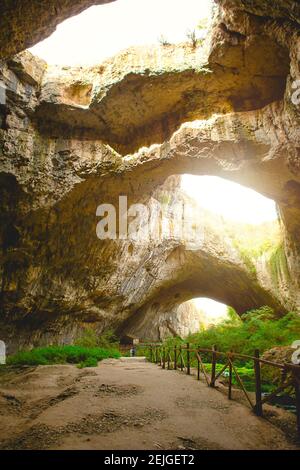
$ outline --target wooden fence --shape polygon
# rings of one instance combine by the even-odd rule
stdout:
[[[190,347],[189,343],[183,346],[176,346],[169,348],[159,343],[145,343],[139,345],[148,348],[150,361],[159,365],[164,369],[168,369],[179,370],[191,375],[191,363],[193,358],[196,359],[197,367],[197,380],[200,380],[202,374],[208,387],[215,387],[217,381],[224,373],[228,368],[228,399],[232,400],[232,395],[233,375],[234,375],[251,408],[257,416],[263,416],[263,405],[268,402],[272,401],[281,391],[288,389],[294,389],[295,394],[297,421],[297,432],[300,439],[300,366],[289,363],[284,364],[273,362],[260,358],[259,350],[256,350],[254,356],[245,355],[232,352],[219,352],[215,346],[209,349]],[[266,365],[281,370],[281,379],[280,384],[275,391],[263,397],[262,388],[261,365]],[[234,362],[234,361],[242,359],[253,363],[255,382],[255,402],[247,390],[239,374]],[[205,363],[203,355],[209,355],[211,358],[211,373],[206,370]],[[222,357],[224,364],[221,370],[217,373],[217,359]]]

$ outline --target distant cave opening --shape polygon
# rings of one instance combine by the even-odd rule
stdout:
[[[199,297],[183,302],[167,315],[158,327],[160,339],[165,339],[169,336],[178,336],[182,338],[185,338],[192,334],[198,333],[209,328],[217,325],[224,321],[229,319],[233,316],[238,316],[233,308],[223,303],[209,298]]]

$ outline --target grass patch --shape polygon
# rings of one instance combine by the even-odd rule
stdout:
[[[81,369],[83,368],[92,367],[97,367],[98,363],[98,361],[97,359],[93,357],[90,357],[84,361],[80,362],[77,367]]]
[[[236,369],[247,391],[255,392],[255,373],[253,367],[241,366],[236,366]],[[262,379],[261,388],[262,386],[262,392],[267,393],[271,393],[275,389],[274,384],[267,380]],[[229,369],[225,369],[227,370],[222,375],[222,380],[226,385],[229,381],[227,374],[229,374]],[[204,367],[210,375],[212,367],[211,363],[204,363]],[[234,385],[239,387],[239,384],[237,380],[234,371],[232,377],[232,382]],[[216,373],[220,372],[224,366],[224,364],[216,364]]]
[[[33,349],[29,351],[21,351],[7,358],[7,365],[42,365],[65,364],[80,364],[81,367],[92,367],[97,365],[98,361],[108,358],[119,358],[120,354],[118,350],[112,348],[108,349],[97,347],[92,348],[73,345],[68,346],[52,346]]]

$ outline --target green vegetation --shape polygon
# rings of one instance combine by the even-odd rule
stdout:
[[[255,392],[255,375],[253,367],[241,366],[236,366],[236,369],[246,389],[251,392]],[[266,393],[271,393],[274,389],[274,385],[267,380],[262,380],[262,391]],[[211,363],[204,363],[205,370],[210,374],[212,367]],[[224,366],[223,364],[216,364],[216,372],[217,374],[221,371]],[[228,368],[223,375],[222,380],[226,385],[228,374]],[[233,372],[232,378],[232,382],[234,385],[238,385],[238,382],[234,373]]]
[[[97,367],[98,365],[98,359],[94,357],[89,357],[84,361],[83,361],[78,364],[78,368],[94,367]]]
[[[21,351],[12,356],[8,357],[7,361],[7,365],[40,365],[63,364],[69,363],[70,364],[78,364],[82,367],[90,367],[97,366],[98,361],[108,358],[116,358],[120,357],[119,351],[115,349],[106,349],[98,347],[92,348],[71,345],[69,346],[52,346],[39,348],[35,348],[29,351]]]
[[[204,18],[199,21],[195,28],[191,29],[189,29],[186,33],[186,37],[187,41],[192,47],[194,50],[198,45],[202,45],[208,33],[210,26],[210,19],[208,18]],[[158,39],[159,44],[162,46],[169,46],[172,44],[171,43],[162,33]]]
[[[244,263],[247,267],[248,271],[256,277],[257,277],[257,270],[255,265],[253,259],[249,253],[249,251],[238,245],[239,244],[235,242],[234,245],[238,250],[241,258]]]
[[[185,340],[178,338],[169,338],[165,343],[166,346],[179,345],[184,342],[188,341],[192,344],[205,349],[211,349],[212,345],[217,345],[218,350],[226,352],[231,350],[237,353],[249,355],[253,355],[255,349],[259,349],[261,353],[275,346],[291,345],[293,341],[300,338],[300,316],[296,313],[290,313],[280,318],[278,318],[270,307],[265,306],[259,309],[253,310],[246,313],[240,318],[231,308],[229,314],[229,318],[221,323],[195,334],[191,335]]]
[[[161,194],[160,195],[158,199],[159,201],[162,205],[169,205],[171,201],[171,195],[167,193],[163,193]]]
[[[86,328],[82,334],[77,340],[74,345],[59,346],[55,345],[46,347],[35,348],[31,350],[21,351],[14,355],[7,358],[7,365],[40,365],[63,364],[78,364],[79,368],[90,367],[96,367],[99,361],[108,358],[116,358],[120,357],[118,342],[111,329],[99,336],[92,328]]]
[[[274,284],[278,286],[280,277],[283,276],[286,280],[290,280],[290,274],[286,256],[283,244],[280,244],[273,252],[270,257],[269,262],[272,280]]]
[[[300,316],[296,313],[290,313],[280,318],[278,318],[270,307],[265,306],[259,309],[253,310],[246,313],[240,318],[232,308],[229,309],[228,315],[228,319],[217,325],[192,335],[184,339],[178,337],[174,338],[168,338],[164,343],[164,347],[172,349],[175,345],[179,346],[189,342],[191,347],[196,347],[211,350],[212,346],[216,344],[218,350],[224,352],[232,351],[238,353],[246,355],[253,356],[255,349],[259,349],[261,354],[266,351],[276,346],[290,346],[293,341],[300,338]],[[254,391],[254,376],[253,361],[240,358],[241,359],[235,359],[234,363],[241,378],[247,390]],[[270,373],[269,367],[262,367],[262,391],[269,392],[273,390],[276,383],[276,373],[273,377]],[[202,354],[202,356],[207,372],[211,373],[211,352]],[[226,358],[218,357],[217,371],[218,373],[227,361]],[[197,361],[192,354],[191,361],[191,367],[197,367]],[[235,376],[233,373],[233,383],[237,384]],[[227,380],[226,375],[222,379],[225,383]],[[186,351],[182,352],[186,357]]]
[[[207,32],[210,26],[210,20],[207,16],[206,18],[202,18],[199,22],[197,26],[197,27],[200,31],[204,31]]]
[[[79,338],[75,341],[75,345],[86,348],[96,348],[101,347],[99,348],[109,349],[114,348],[118,349],[119,343],[117,339],[112,330],[108,330],[100,335],[97,334],[94,329],[90,328],[86,328]]]
[[[268,265],[272,281],[275,287],[279,285],[281,277],[289,282],[290,274],[281,232],[279,223],[274,222],[267,222],[257,226],[253,226],[246,224],[232,224],[227,226],[226,230],[232,241],[233,246],[236,248],[249,271],[255,276],[257,275],[256,267],[256,263],[259,258],[265,255]]]
[[[278,223],[274,222],[267,222],[256,226],[252,226],[248,224],[242,224],[232,223],[227,226],[227,232],[232,241],[233,246],[236,248],[249,271],[251,273],[256,277],[257,273],[256,266],[256,261],[263,255],[273,256],[274,250],[277,251],[278,247],[282,245],[280,227]]]
[[[277,222],[267,222],[255,226],[247,224],[231,223],[227,227],[227,232],[235,247],[245,256],[252,260],[257,260],[264,254],[271,253],[274,251],[274,247],[278,247],[282,243],[280,227]]]

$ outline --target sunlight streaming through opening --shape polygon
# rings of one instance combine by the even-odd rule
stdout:
[[[201,320],[205,326],[212,324],[217,324],[224,320],[228,318],[228,307],[224,304],[218,302],[208,298],[196,298],[192,300],[192,301],[196,307],[199,312],[201,312]]]
[[[80,14],[67,20],[60,24],[51,36],[30,49],[32,53],[39,56],[50,64],[71,65],[91,65],[100,63],[105,59],[114,55],[120,51],[132,46],[158,44],[161,36],[171,43],[185,42],[187,38],[187,31],[196,29],[202,19],[211,17],[212,5],[212,0],[119,0],[109,4],[91,7]]]
[[[182,175],[181,188],[192,198],[196,200],[200,206],[214,213],[221,215],[224,219],[228,219],[237,222],[257,225],[265,222],[276,221],[278,217],[276,207],[276,203],[272,200],[265,197],[253,190],[227,180],[218,177],[208,176]]]

